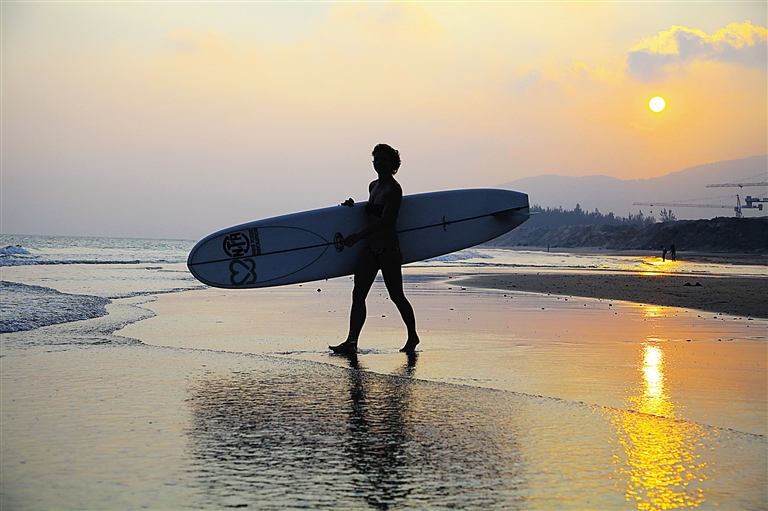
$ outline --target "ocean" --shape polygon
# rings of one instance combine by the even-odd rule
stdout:
[[[3,509],[193,509],[206,508],[457,509],[761,509],[766,504],[766,421],[765,321],[700,314],[696,311],[531,294],[470,290],[450,285],[450,280],[467,274],[510,271],[616,272],[764,276],[764,267],[709,263],[688,263],[660,268],[657,256],[568,253],[476,248],[408,266],[404,272],[406,291],[416,310],[423,342],[415,358],[398,353],[403,328],[379,280],[369,298],[369,317],[359,358],[332,357],[325,346],[344,339],[351,287],[349,278],[260,290],[231,291],[208,288],[189,275],[185,262],[193,241],[2,235],[0,239],[0,366],[2,377],[0,505]]]

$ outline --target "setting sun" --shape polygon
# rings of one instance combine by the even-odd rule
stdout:
[[[666,103],[663,98],[659,96],[654,96],[649,102],[649,107],[652,111],[657,113],[662,111],[665,109]]]

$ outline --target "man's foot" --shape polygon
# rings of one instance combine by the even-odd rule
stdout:
[[[404,347],[399,350],[400,352],[409,353],[414,353],[416,347],[420,342],[419,338],[415,338],[413,339],[409,338],[404,346]]]
[[[335,346],[328,346],[334,353],[345,354],[357,354],[357,342],[347,340],[347,341]]]

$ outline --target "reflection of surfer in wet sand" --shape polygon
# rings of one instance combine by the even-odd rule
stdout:
[[[413,309],[403,292],[402,272],[401,267],[402,259],[396,227],[396,223],[402,200],[402,188],[394,178],[400,166],[401,160],[397,150],[385,144],[378,144],[373,151],[373,166],[379,178],[369,184],[369,199],[365,209],[370,222],[368,226],[360,231],[349,235],[344,240],[345,246],[351,246],[364,239],[366,244],[358,260],[354,276],[353,300],[350,315],[350,327],[347,339],[337,346],[329,346],[335,353],[353,353],[357,351],[358,339],[366,318],[367,312],[365,300],[380,269],[391,300],[396,306],[408,330],[408,339],[400,352],[413,353],[419,341]],[[354,205],[354,201],[350,198],[342,204],[347,207]]]

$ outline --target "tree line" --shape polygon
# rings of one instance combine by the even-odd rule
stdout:
[[[596,208],[591,212],[584,211],[578,202],[573,210],[566,210],[561,207],[555,208],[544,208],[538,205],[534,205],[530,207],[531,218],[523,225],[527,227],[556,227],[570,225],[635,225],[642,227],[656,223],[657,219],[652,215],[645,215],[641,210],[636,214],[629,213],[626,217],[618,216],[611,212],[604,214]],[[669,210],[663,209],[660,213],[660,222],[676,220],[675,215]]]

